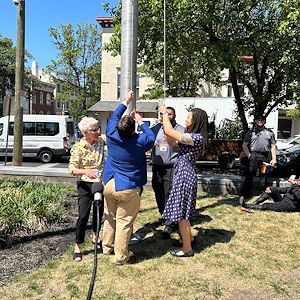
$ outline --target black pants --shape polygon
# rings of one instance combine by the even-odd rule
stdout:
[[[280,194],[278,188],[274,187],[270,187],[271,192],[270,195],[270,196],[274,202],[275,203],[266,203],[262,204],[262,210],[267,210],[281,212],[295,211],[297,209],[296,208],[293,202],[287,198],[286,198]]]
[[[248,160],[246,177],[242,187],[241,194],[243,196],[247,199],[250,198],[253,184],[253,179],[256,175],[256,174],[259,169],[260,184],[260,188],[259,186],[260,191],[264,191],[265,189],[268,185],[267,180],[267,176],[262,174],[261,173],[261,168],[262,162],[267,162],[268,158],[267,157],[268,153],[263,153],[265,154],[255,152],[251,152],[251,154]]]
[[[76,243],[79,244],[83,243],[85,238],[85,233],[87,226],[89,218],[91,207],[93,204],[93,216],[92,229],[96,234],[97,220],[97,208],[94,203],[93,199],[93,195],[91,192],[92,182],[77,181],[78,199],[78,210],[79,216],[77,220],[75,235],[76,233]],[[103,204],[102,202],[99,209],[100,210],[99,221],[100,219],[100,226],[103,214]]]
[[[152,179],[152,187],[154,191],[157,205],[159,211],[161,215],[162,215],[171,190],[172,185],[173,173],[173,167],[168,166],[168,167],[153,165],[152,170],[153,174]],[[165,225],[172,225],[171,221],[170,224],[165,223]]]

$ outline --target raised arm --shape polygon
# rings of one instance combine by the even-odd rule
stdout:
[[[116,130],[118,123],[126,109],[129,103],[132,101],[133,97],[133,91],[129,91],[126,97],[122,103],[116,108],[112,115],[107,124],[106,135],[110,135],[111,134]]]
[[[183,144],[191,145],[193,146],[194,144],[191,135],[188,133],[183,133],[178,131],[174,129],[170,121],[167,113],[167,109],[165,105],[161,104],[160,105],[159,109],[163,116],[163,125],[164,133],[169,137],[170,137]]]

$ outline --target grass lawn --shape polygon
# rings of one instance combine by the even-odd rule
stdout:
[[[175,232],[170,240],[162,240],[160,236],[161,226],[155,230],[150,224],[159,218],[152,191],[144,191],[141,209],[134,229],[146,237],[141,243],[131,246],[131,250],[140,258],[140,262],[134,265],[115,266],[112,262],[113,257],[99,254],[97,275],[92,299],[231,299],[300,299],[300,213],[255,212],[251,213],[240,212],[237,198],[230,196],[216,196],[198,195],[197,210],[191,221],[197,243],[195,247],[196,255],[191,258],[174,258],[167,252],[179,236]],[[93,256],[91,242],[89,239],[84,246],[83,262],[75,263],[72,259],[72,247],[67,253],[48,262],[41,268],[17,277],[5,287],[0,289],[1,299],[86,299],[92,272]]]

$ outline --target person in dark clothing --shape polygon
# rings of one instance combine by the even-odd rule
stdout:
[[[276,142],[274,133],[270,129],[265,128],[266,118],[263,116],[258,116],[255,121],[256,125],[253,129],[249,130],[246,135],[243,142],[243,150],[245,154],[248,159],[248,163],[246,173],[246,177],[242,187],[240,201],[244,201],[250,198],[251,194],[252,185],[253,179],[256,174],[257,170],[260,169],[263,162],[269,162],[269,153],[271,152],[272,160],[271,158],[270,164],[275,167],[276,163]],[[260,189],[263,190],[267,187],[267,177],[260,174]]]
[[[288,181],[292,184],[288,187],[267,187],[265,191],[258,198],[253,204],[246,204],[245,201],[241,201],[241,208],[248,209],[253,209],[274,211],[281,212],[289,212],[300,211],[300,179],[293,179],[290,177]],[[262,203],[270,198],[275,202],[272,203]]]

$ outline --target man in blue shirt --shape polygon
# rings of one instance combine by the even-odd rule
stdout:
[[[104,215],[105,219],[103,229],[103,254],[110,254],[114,251],[116,264],[124,264],[129,262],[128,244],[132,231],[132,226],[140,207],[140,194],[141,188],[147,183],[147,169],[145,152],[152,148],[155,140],[154,134],[143,121],[139,113],[135,110],[129,115],[122,116],[133,97],[133,93],[131,90],[124,101],[116,109],[108,122],[106,132],[106,140],[108,152],[106,164],[104,169],[103,180],[105,185],[104,192],[105,199],[104,206]],[[138,135],[135,131],[135,121],[140,126],[142,133]]]

